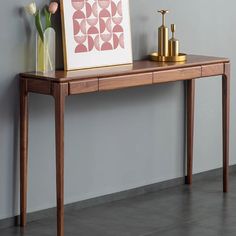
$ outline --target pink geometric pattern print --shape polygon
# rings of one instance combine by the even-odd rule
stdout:
[[[122,6],[122,0],[71,0],[72,5],[75,10],[73,16],[74,38],[76,44],[75,53],[82,53],[94,51],[101,51],[121,49],[125,49],[124,40],[124,30],[122,26],[123,17]]]

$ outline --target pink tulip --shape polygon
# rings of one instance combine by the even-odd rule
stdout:
[[[55,14],[58,8],[58,3],[56,2],[51,2],[49,6],[49,11],[51,14]]]

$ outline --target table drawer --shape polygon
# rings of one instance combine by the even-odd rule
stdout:
[[[138,74],[128,75],[113,77],[103,78],[99,79],[99,91],[103,91],[115,89],[132,87],[152,84],[152,80],[153,76],[152,73],[141,73],[143,74]]]
[[[200,66],[198,67],[188,68],[171,70],[167,71],[164,71],[154,72],[154,83],[159,83],[175,81],[180,80],[185,80],[197,78],[201,77],[201,68]]]
[[[76,94],[85,93],[94,92],[98,91],[98,79],[88,79],[84,80],[72,82],[69,83],[69,94],[74,95],[72,94]]]
[[[27,82],[27,88],[29,92],[44,94],[49,95],[51,94],[51,82],[44,80],[36,80],[28,79]]]
[[[214,65],[210,65],[202,66],[202,75],[203,77],[206,76],[223,75],[224,73],[224,64],[212,64]]]

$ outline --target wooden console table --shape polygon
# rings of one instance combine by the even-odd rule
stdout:
[[[56,178],[57,200],[57,236],[64,236],[64,120],[65,100],[66,96],[78,94],[105,91],[138,86],[151,85],[162,83],[180,81],[186,81],[186,85],[187,95],[186,99],[187,121],[187,139],[186,143],[187,151],[187,169],[186,184],[192,184],[193,156],[194,117],[195,79],[212,76],[222,75],[223,121],[223,191],[228,192],[229,141],[230,89],[230,62],[228,59],[211,57],[190,55],[185,63],[159,63],[146,60],[142,61],[136,61],[131,65],[119,66],[76,71],[67,72],[63,71],[57,71],[54,73],[43,74],[37,73],[22,73],[20,76],[20,182],[21,204],[21,226],[26,226],[27,195],[28,133],[28,95],[30,92],[54,96],[55,102],[55,121],[56,143]]]

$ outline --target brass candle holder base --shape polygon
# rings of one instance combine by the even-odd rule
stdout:
[[[183,62],[187,60],[187,55],[182,53],[181,53],[177,56],[161,56],[157,54],[159,53],[155,52],[150,55],[150,59],[153,61],[162,62]]]

